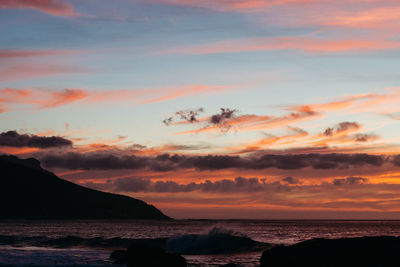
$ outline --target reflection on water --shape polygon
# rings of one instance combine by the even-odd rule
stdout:
[[[167,238],[179,235],[190,234],[204,234],[216,226],[239,232],[252,239],[261,242],[279,244],[291,244],[313,238],[334,238],[384,235],[400,235],[400,221],[278,221],[256,220],[180,220],[176,221],[53,221],[49,222],[37,221],[7,221],[0,222],[0,233],[2,237],[0,249],[0,263],[4,263],[7,255],[18,263],[18,258],[27,255],[39,261],[46,259],[48,263],[56,261],[61,263],[82,264],[86,266],[92,265],[105,266],[111,249],[75,248],[52,250],[48,248],[40,248],[30,249],[22,243],[16,244],[15,237],[26,237],[59,238],[70,236],[85,238],[100,238],[107,239],[116,237],[134,239],[142,239]],[[252,252],[230,255],[217,255],[185,256],[191,264],[203,264],[203,266],[214,266],[231,262],[239,263],[245,266],[254,266],[258,263],[261,252]],[[9,246],[7,237],[14,237],[14,248]]]

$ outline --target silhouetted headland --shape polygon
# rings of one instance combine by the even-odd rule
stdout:
[[[0,219],[158,219],[171,219],[153,206],[148,204],[143,201],[126,196],[103,192],[83,187],[68,181],[61,179],[54,174],[42,168],[39,161],[33,158],[25,159],[19,159],[18,157],[2,155],[0,158],[0,196],[1,206]]]

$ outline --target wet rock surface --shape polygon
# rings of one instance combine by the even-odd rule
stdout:
[[[263,252],[260,263],[262,267],[358,267],[391,267],[400,266],[400,259],[398,256],[400,249],[400,238],[392,236],[377,236],[375,237],[343,238],[339,239],[312,239],[289,246],[277,246]]]
[[[177,254],[166,252],[163,248],[157,247],[141,243],[143,244],[134,244],[130,246],[127,250],[119,250],[115,251],[110,255],[110,259],[117,264],[126,264],[127,267],[163,267],[167,266],[182,267],[186,267],[187,265],[185,258]]]

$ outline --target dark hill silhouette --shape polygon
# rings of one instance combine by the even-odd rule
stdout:
[[[139,200],[126,196],[103,192],[83,187],[68,181],[59,178],[54,174],[42,168],[39,161],[33,158],[25,159],[19,159],[18,157],[2,155],[0,159],[0,219],[170,219],[153,206]]]

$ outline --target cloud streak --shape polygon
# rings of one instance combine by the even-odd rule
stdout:
[[[81,89],[66,89],[58,91],[37,90],[25,89],[4,88],[0,90],[0,106],[3,111],[4,112],[12,110],[16,108],[16,105],[27,105],[36,107],[36,109],[40,109],[53,108],[69,104],[83,99],[89,95]]]
[[[77,169],[90,170],[107,170],[128,169],[135,170],[144,169],[161,172],[180,170],[210,170],[214,171],[228,169],[257,170],[272,168],[287,170],[293,170],[306,168],[319,169],[341,169],[365,166],[381,167],[384,163],[397,164],[393,157],[381,155],[365,154],[320,154],[316,153],[312,154],[267,154],[260,156],[246,157],[217,155],[195,156],[162,154],[150,157],[131,155],[118,155],[107,153],[96,152],[84,154],[73,152],[63,154],[46,153],[37,155],[45,166],[52,168]]]
[[[305,4],[310,3],[316,2],[316,0],[257,0],[253,1],[245,0],[237,0],[231,1],[227,0],[217,1],[211,1],[207,0],[205,1],[183,0],[158,0],[158,2],[173,5],[187,6],[190,7],[205,8],[218,11],[222,11],[253,12],[258,12],[264,8],[283,5]]]
[[[54,56],[65,55],[76,53],[77,52],[66,50],[5,50],[1,50],[0,48],[0,58],[5,59],[19,58],[36,57]]]
[[[355,51],[355,52],[374,51],[400,48],[400,42],[395,41],[375,40],[365,40],[349,39],[331,40],[312,37],[290,36],[282,36],[284,37],[260,38],[244,39],[224,41],[200,45],[186,46],[169,49],[162,52],[168,54],[208,54],[231,53],[258,51],[295,50],[308,53],[337,53]]]
[[[38,10],[45,13],[55,16],[64,16],[68,17],[77,15],[73,9],[72,5],[68,4],[61,0],[2,0],[0,3],[0,9],[12,8],[27,9],[31,9]]]
[[[237,114],[237,110],[233,109],[222,109],[221,113],[217,113],[207,117],[196,118],[196,120],[191,123],[185,120],[171,122],[173,118],[166,124],[171,125],[200,125],[200,128],[178,132],[177,135],[219,131],[222,129],[234,129],[237,131],[256,131],[291,125],[302,121],[321,118],[326,112],[340,111],[347,113],[374,112],[378,115],[383,115],[387,117],[398,118],[394,115],[386,115],[389,113],[382,114],[376,112],[378,106],[379,110],[392,109],[398,109],[396,104],[400,99],[400,93],[398,88],[392,88],[382,94],[363,94],[344,97],[340,99],[323,103],[318,103],[302,105],[297,105],[285,107],[286,110],[293,111],[285,115],[280,116],[249,114]],[[343,122],[335,127],[326,129],[324,134],[318,137],[331,137],[331,142],[334,136],[345,136],[349,133],[358,131],[361,127],[354,122]],[[378,138],[370,134],[369,138],[356,137],[357,141],[366,140],[373,140]]]
[[[262,20],[269,24],[283,24],[287,26],[307,26],[347,28],[395,29],[398,25],[398,15],[400,6],[397,1],[387,0],[380,1],[360,0],[352,0],[348,1],[340,0],[334,2],[326,0],[257,0],[253,1],[245,0],[202,1],[182,0],[158,0],[158,2],[166,4],[208,9],[219,12],[236,12],[253,15],[255,13],[268,13],[272,16],[264,16]],[[284,20],[280,20],[273,16],[277,9],[281,15],[291,14],[286,16]],[[295,8],[297,12],[294,16],[292,10]],[[317,8],[319,12],[313,12]]]
[[[292,112],[286,115],[280,116],[272,116],[266,115],[262,116],[253,114],[236,115],[237,110],[228,108],[226,109],[221,109],[221,112],[199,120],[205,125],[198,129],[191,130],[177,133],[178,134],[189,134],[214,131],[222,129],[226,131],[232,128],[239,131],[254,131],[274,128],[282,126],[287,126],[291,124],[313,118],[319,116],[319,114],[310,108],[306,108],[302,109],[297,112]],[[175,124],[186,124],[185,120]]]
[[[57,107],[77,102],[79,101],[82,105],[87,105],[99,103],[128,103],[134,105],[141,105],[167,101],[172,99],[197,95],[210,94],[217,93],[227,89],[227,87],[198,85],[187,85],[179,87],[159,88],[153,89],[125,90],[91,91],[78,88],[68,88],[61,90],[27,89],[7,88],[0,89],[0,113],[10,111],[18,108],[18,105],[25,105],[32,106],[36,109],[44,109]]]
[[[158,181],[154,182],[148,179],[134,178],[120,178],[107,183],[108,190],[116,192],[149,192],[168,193],[187,192],[200,191],[204,193],[222,193],[245,192],[256,192],[263,191],[265,187],[271,185],[266,183],[266,179],[236,177],[234,180],[226,179],[214,181],[206,180],[204,182],[183,184],[168,180],[166,181]]]
[[[149,193],[153,192],[160,193],[185,193],[197,191],[203,193],[223,194],[240,193],[247,193],[270,192],[277,193],[284,192],[290,195],[292,191],[297,191],[303,188],[309,189],[318,187],[328,189],[327,187],[355,187],[368,184],[369,180],[363,177],[356,177],[338,178],[312,186],[299,184],[299,180],[291,177],[286,177],[279,181],[270,181],[265,178],[245,178],[240,176],[233,179],[224,179],[212,181],[206,180],[200,182],[180,183],[169,180],[153,181],[149,179],[135,178],[118,178],[113,180],[109,180],[105,183],[97,183],[89,182],[84,184],[93,188],[116,192],[142,192]],[[330,188],[332,192],[336,188]]]

